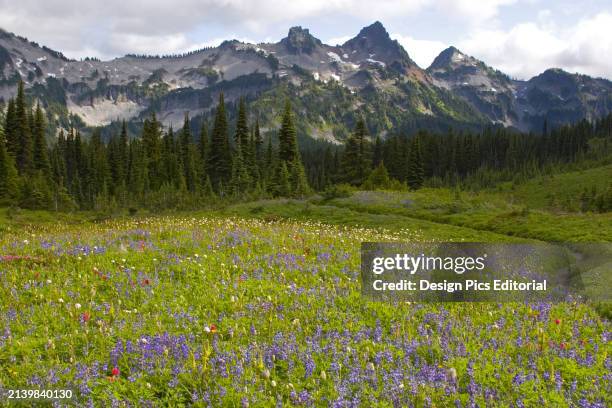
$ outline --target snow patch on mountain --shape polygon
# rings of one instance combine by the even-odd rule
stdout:
[[[343,61],[342,59],[337,53],[329,51],[328,50],[327,54],[330,58],[330,61],[340,63],[344,62]]]
[[[366,61],[370,63],[379,65],[384,68],[387,65],[384,62],[376,60],[371,58],[367,58]]]

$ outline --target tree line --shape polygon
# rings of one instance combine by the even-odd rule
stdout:
[[[140,137],[129,137],[125,121],[120,132],[104,143],[99,129],[95,129],[89,138],[84,139],[78,130],[60,131],[56,142],[48,148],[45,139],[46,120],[39,104],[34,107],[27,104],[22,83],[15,98],[8,101],[4,126],[0,134],[0,200],[3,204],[18,205],[27,208],[43,208],[63,210],[123,208],[145,206],[152,208],[167,208],[179,206],[194,207],[216,199],[247,199],[267,196],[300,197],[310,194],[310,189],[298,147],[296,130],[290,103],[286,102],[278,135],[278,143],[273,144],[270,137],[265,144],[258,121],[249,125],[245,100],[240,100],[234,134],[230,135],[223,93],[220,97],[211,128],[203,121],[199,135],[192,134],[189,118],[186,114],[183,127],[175,132],[171,127],[165,131],[154,114],[145,120]]]
[[[384,140],[379,137],[372,139],[363,120],[358,120],[353,133],[347,140],[342,152],[328,147],[306,155],[305,162],[311,184],[315,190],[324,190],[340,183],[344,183],[363,188],[417,189],[423,186],[438,187],[442,186],[472,189],[491,188],[504,181],[522,182],[538,175],[549,174],[572,165],[590,161],[596,164],[609,163],[612,152],[612,114],[591,123],[587,120],[549,130],[546,121],[540,134],[518,132],[512,129],[497,127],[488,127],[477,133],[450,130],[444,133],[438,133],[422,130],[413,135],[391,135]],[[583,209],[598,211],[608,211],[612,209],[612,183],[605,188],[582,194]]]
[[[77,129],[61,130],[50,147],[46,144],[47,122],[41,106],[28,104],[21,82],[16,97],[8,102],[4,122],[0,129],[0,204],[61,210],[136,208],[193,208],[217,200],[246,200],[267,197],[303,197],[314,191],[325,191],[343,183],[366,189],[417,189],[423,186],[461,185],[481,187],[490,187],[503,180],[511,180],[521,175],[528,177],[547,167],[609,156],[612,149],[612,114],[592,123],[584,120],[576,124],[549,130],[545,124],[542,134],[523,133],[499,127],[486,128],[477,133],[449,131],[442,134],[423,130],[409,136],[400,134],[372,138],[364,119],[357,119],[353,130],[342,147],[329,146],[300,151],[291,105],[286,101],[277,137],[263,136],[257,118],[250,122],[245,100],[240,99],[235,120],[230,127],[223,94],[219,94],[219,101],[210,124],[203,120],[199,131],[193,132],[187,114],[182,129],[164,128],[154,114],[145,120],[139,135],[129,135],[125,121],[118,132],[103,140],[100,129],[94,129],[90,137],[84,138]],[[583,209],[606,211],[612,207],[612,187],[585,195]]]

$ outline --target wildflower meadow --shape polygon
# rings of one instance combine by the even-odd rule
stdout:
[[[361,297],[359,278],[359,242],[369,241],[425,240],[421,231],[414,229],[391,230],[327,225],[313,221],[299,222],[207,216],[191,217],[168,216],[68,225],[30,227],[5,231],[0,238],[0,386],[3,406],[20,402],[6,397],[9,389],[70,390],[71,398],[44,400],[56,406],[144,407],[148,406],[249,407],[289,406],[354,407],[606,407],[611,405],[610,323],[587,304],[397,303],[372,302]],[[43,401],[30,399],[20,401],[26,405]]]

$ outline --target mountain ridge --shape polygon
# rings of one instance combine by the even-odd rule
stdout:
[[[325,44],[301,26],[291,27],[286,37],[275,43],[250,44],[234,40],[225,41],[217,47],[210,47],[170,56],[139,56],[130,54],[107,61],[92,59],[70,60],[61,53],[2,30],[0,34],[0,98],[6,100],[13,95],[18,81],[23,79],[31,95],[40,99],[45,107],[54,107],[54,112],[78,116],[82,126],[104,126],[121,119],[138,121],[154,110],[165,124],[180,123],[185,112],[205,118],[211,113],[216,95],[224,91],[230,103],[243,94],[255,102],[267,95],[280,94],[295,100],[307,94],[312,108],[319,104],[332,103],[334,98],[346,98],[348,112],[321,112],[321,117],[305,121],[306,132],[315,137],[331,126],[330,139],[341,140],[359,114],[371,119],[370,131],[377,134],[401,131],[404,122],[411,122],[415,128],[421,124],[438,122],[439,126],[461,125],[472,126],[499,124],[523,130],[537,130],[545,119],[560,123],[601,116],[612,111],[612,83],[607,80],[555,70],[548,70],[528,80],[515,80],[451,46],[439,54],[428,68],[419,67],[397,40],[393,40],[379,21],[361,29],[356,36],[339,45]],[[263,120],[274,121],[276,115],[272,112]]]

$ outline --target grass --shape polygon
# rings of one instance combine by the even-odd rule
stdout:
[[[604,191],[610,185],[612,176],[612,164],[583,170],[537,177],[524,183],[516,185],[508,182],[499,186],[499,194],[502,198],[507,197],[530,208],[557,211],[567,211],[568,207],[576,209],[580,207],[578,202],[581,194],[585,189],[590,190],[594,188],[598,191]]]
[[[415,235],[410,239],[418,241],[440,240],[445,241],[503,242],[508,241],[518,241],[519,239],[492,232],[479,230],[463,226],[450,225],[406,216],[400,212],[388,211],[385,207],[379,211],[360,211],[361,207],[353,208],[330,204],[317,204],[309,201],[291,200],[266,200],[230,206],[218,212],[219,216],[230,215],[268,220],[281,219],[289,219],[305,221],[314,220],[330,224],[358,227],[385,229],[393,231],[420,231],[420,235]]]
[[[373,302],[359,295],[359,244],[363,241],[403,242],[415,240],[515,240],[503,235],[390,214],[370,214],[332,206],[292,201],[272,201],[231,206],[220,212],[125,218],[92,222],[91,215],[80,214],[71,224],[58,223],[45,213],[21,213],[10,232],[0,235],[0,254],[13,256],[0,262],[0,389],[72,389],[75,397],[68,403],[80,406],[213,406],[236,407],[303,406],[470,406],[544,406],[567,407],[589,404],[612,405],[609,381],[610,324],[585,303],[535,304],[498,303],[418,304]],[[12,403],[1,399],[3,407]]]
[[[532,210],[526,205],[509,201],[508,198],[497,193],[481,192],[477,193],[463,192],[458,193],[448,189],[423,189],[416,192],[357,192],[350,197],[331,200],[325,204],[362,213],[394,215],[402,217],[464,227],[474,230],[491,232],[500,235],[558,242],[612,242],[612,213],[594,214],[565,213],[560,214],[542,210]]]

